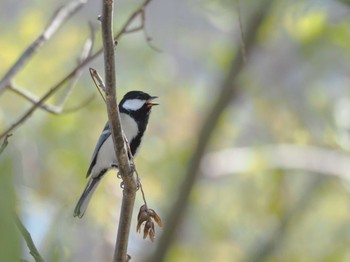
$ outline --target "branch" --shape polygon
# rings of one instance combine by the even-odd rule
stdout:
[[[55,13],[49,24],[41,35],[26,49],[20,57],[4,76],[0,82],[0,93],[7,86],[8,86],[13,77],[15,76],[39,49],[41,47],[42,47],[61,26],[66,21],[78,11],[86,2],[86,0],[75,0],[58,9]]]
[[[34,243],[29,232],[25,227],[17,215],[15,215],[15,221],[16,225],[23,237],[26,243],[31,255],[32,255],[36,262],[44,262],[44,260],[41,256]]]
[[[246,63],[247,61],[246,54],[246,50],[244,40],[245,39],[244,34],[241,18],[240,5],[239,0],[236,0],[236,5],[238,16],[238,21],[240,33],[240,46],[242,54],[243,62]]]
[[[49,113],[57,115],[61,114],[64,112],[73,112],[73,109],[63,110],[64,104],[71,93],[82,73],[82,70],[78,70],[78,72],[74,75],[65,91],[60,100],[56,106],[52,106],[44,103],[39,107]],[[33,104],[37,104],[40,99],[30,92],[24,89],[19,87],[12,83],[10,83],[7,88],[25,99]],[[90,56],[92,51],[94,40],[94,31],[90,24],[91,36],[85,42],[82,52],[78,61],[78,64],[82,63],[85,60]],[[80,105],[74,108],[79,110],[82,106]],[[90,98],[86,101],[91,101],[91,96]],[[83,105],[87,104],[83,101]]]
[[[127,252],[129,235],[132,215],[135,199],[137,187],[136,182],[131,169],[124,140],[119,116],[119,112],[116,100],[115,60],[114,51],[114,44],[113,31],[112,27],[113,23],[113,10],[114,4],[113,0],[103,0],[102,17],[102,33],[104,53],[105,74],[106,96],[107,111],[114,147],[118,162],[118,168],[124,184],[123,191],[123,196],[119,223],[116,243],[114,257],[113,261],[127,261],[128,259]]]
[[[54,106],[47,104],[44,103],[39,107],[43,110],[54,115],[58,115],[66,113],[71,113],[75,112],[84,107],[92,101],[95,96],[91,95],[92,96],[87,97],[84,101],[77,105],[71,108],[66,108],[64,109],[62,104],[59,106]],[[34,104],[38,103],[40,99],[31,93],[26,90],[19,87],[11,83],[11,85],[7,87],[9,89],[33,104]],[[73,87],[76,83],[76,81],[74,84],[73,84],[68,85]]]
[[[143,29],[144,27],[144,20],[141,16],[141,22],[142,22],[141,26],[138,27],[130,30],[128,30],[129,25],[133,22],[138,15],[142,15],[143,14],[146,7],[151,1],[152,0],[145,0],[140,6],[139,8],[132,13],[128,19],[124,24],[122,27],[122,28],[119,33],[116,34],[115,39],[115,40],[119,40],[120,37],[125,33],[131,33],[136,32]]]
[[[189,162],[189,166],[185,175],[183,183],[178,191],[179,193],[166,219],[166,226],[160,239],[156,250],[150,261],[164,261],[166,253],[173,239],[188,202],[190,194],[197,178],[198,178],[200,162],[210,140],[212,134],[222,113],[229,103],[235,96],[238,88],[236,78],[243,68],[244,64],[241,53],[238,53],[237,57],[233,60],[227,77],[222,84],[219,97],[211,110],[202,126],[193,155]],[[245,43],[246,55],[249,56],[251,51],[256,43],[257,34],[261,24],[268,13],[272,0],[266,0],[264,1],[260,1],[261,3],[253,15],[250,22],[247,27]]]
[[[260,168],[264,169],[281,169],[285,170],[294,169],[335,177],[346,180],[350,180],[350,155],[344,152],[310,146],[306,146],[287,144],[279,144],[255,148],[251,147],[234,148],[208,154],[201,160],[201,173],[207,177],[214,178],[223,176],[234,173],[242,173],[251,171],[251,163],[261,163]]]
[[[12,134],[7,134],[4,139],[2,145],[1,143],[0,151],[0,155],[1,155],[3,151],[4,151],[8,144],[8,139],[11,135],[12,137]]]
[[[33,113],[37,109],[41,107],[48,98],[49,98],[57,91],[68,81],[75,77],[76,74],[81,70],[88,64],[102,54],[104,48],[101,48],[94,54],[90,56],[82,62],[77,66],[53,87],[39,100],[20,118],[8,128],[0,134],[0,139],[4,137],[8,133],[12,131],[29,118]],[[120,37],[124,34],[127,28],[142,11],[149,3],[152,0],[145,0],[137,10],[132,13],[128,20],[125,23],[120,31],[116,34],[115,41],[118,41]],[[7,82],[2,80],[1,82]]]
[[[78,79],[82,73],[82,67],[78,67],[74,70],[68,75],[48,91],[42,98],[38,99],[24,90],[19,89],[14,87],[15,86],[10,85],[12,90],[23,96],[28,100],[30,100],[33,104],[31,108],[27,112],[8,128],[0,134],[0,139],[23,123],[23,122],[27,120],[37,108],[43,108],[56,114],[62,113],[62,108],[60,107],[57,108],[43,104],[49,98],[63,86],[67,81],[71,80],[71,86],[67,87],[70,89],[74,87]],[[88,60],[88,57],[82,57],[87,56],[91,52],[92,44],[88,46],[91,48],[86,48],[87,44],[86,44],[80,59],[85,59],[80,63],[83,64]],[[83,102],[82,104],[74,108],[80,108],[88,102],[86,101],[91,101],[91,96],[88,100]],[[69,112],[71,112],[75,109],[70,109]],[[90,42],[88,40],[86,43]]]

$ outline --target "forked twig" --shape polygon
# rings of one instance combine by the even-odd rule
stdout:
[[[126,30],[125,33],[133,33],[138,31],[143,30],[144,35],[147,43],[149,46],[149,47],[158,52],[161,52],[161,50],[153,45],[152,43],[152,39],[148,34],[145,25],[146,18],[145,13],[145,7],[142,7],[137,14],[138,15],[140,15],[141,19],[141,23],[139,26],[129,29]]]
[[[23,53],[20,57],[4,76],[0,82],[0,93],[7,86],[8,86],[13,77],[18,73],[29,60],[38,50],[41,47],[48,41],[51,37],[63,24],[66,21],[76,13],[86,2],[86,0],[74,0],[63,6],[56,11],[54,15],[49,24],[43,32]]]
[[[83,61],[70,72],[61,80],[53,87],[41,98],[35,103],[33,105],[27,112],[9,127],[0,134],[0,139],[4,137],[8,133],[15,129],[30,117],[36,109],[41,108],[46,100],[49,98],[65,84],[65,83],[73,78],[79,70],[83,69],[84,67],[103,53],[103,48],[100,49]],[[121,36],[126,32],[128,27],[134,20],[151,1],[152,0],[145,0],[140,6],[140,7],[133,12],[127,20],[122,27],[122,29],[118,32],[114,38],[115,41],[118,41]],[[11,77],[7,80],[3,79],[0,83],[4,82],[7,86],[9,80],[10,82]],[[15,74],[11,74],[12,76]]]
[[[106,100],[104,95],[106,91],[106,88],[104,82],[102,78],[94,68],[89,68],[89,70],[91,77],[93,80],[96,87],[98,91],[105,103],[106,103]],[[103,93],[101,91],[102,89]]]
[[[71,93],[82,73],[82,70],[79,70],[71,80],[68,86],[65,90],[66,90],[60,99],[60,101],[54,106],[43,103],[40,108],[50,113],[57,115],[68,112],[70,113],[75,111],[81,108],[86,105],[88,101],[92,101],[92,98],[90,97],[84,101],[82,104],[70,109],[63,109],[64,104]],[[22,97],[33,104],[38,104],[39,98],[30,92],[25,89],[19,87],[13,83],[8,84],[8,89],[12,91],[18,95]],[[84,45],[83,50],[78,61],[80,63],[87,59],[91,54],[94,42],[94,36],[95,32],[94,32],[90,25],[91,34],[90,38],[86,40]]]

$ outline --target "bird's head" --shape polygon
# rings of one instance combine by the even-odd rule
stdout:
[[[125,112],[131,114],[149,114],[150,110],[154,106],[159,104],[153,101],[153,100],[157,98],[157,96],[152,96],[144,92],[140,91],[131,91],[126,94],[120,102],[119,107],[120,111]]]

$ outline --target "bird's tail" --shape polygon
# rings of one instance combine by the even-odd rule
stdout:
[[[86,210],[92,196],[100,181],[102,176],[97,176],[99,177],[91,177],[88,182],[74,210],[74,217],[79,216],[77,217],[82,218]]]

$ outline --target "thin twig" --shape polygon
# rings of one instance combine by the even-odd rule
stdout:
[[[240,4],[239,0],[236,0],[237,11],[238,15],[238,21],[240,32],[240,47],[241,49],[243,62],[246,63],[247,61],[246,53],[246,49],[244,39],[245,39],[244,35],[244,31],[243,29],[241,17]]]
[[[44,103],[47,99],[62,87],[67,81],[71,81],[72,86],[74,86],[78,80],[78,79],[82,73],[82,67],[78,67],[53,87],[41,98],[37,100],[33,97],[30,97],[29,94],[24,95],[25,99],[30,99],[34,104],[27,112],[8,128],[0,134],[0,139],[20,125],[28,118],[31,116],[34,111],[38,108],[43,107]],[[52,113],[58,114],[62,113],[62,107],[54,108],[56,107],[49,107],[46,104],[44,107],[45,109]],[[82,55],[87,56],[91,51],[92,45],[90,43],[89,48],[85,48]],[[89,58],[87,57],[80,63],[82,64]],[[93,99],[89,98],[87,101],[91,101]],[[81,108],[80,104],[79,106],[75,108]],[[86,104],[85,100],[82,105]],[[74,110],[70,109],[69,113]],[[17,88],[17,92],[20,93],[19,91]],[[21,90],[23,94],[24,90]],[[13,85],[12,88],[13,91]]]
[[[145,9],[143,6],[138,13],[141,17],[141,23],[139,26],[129,29],[128,29],[123,33],[131,33],[136,32],[142,30],[143,30],[146,41],[150,48],[157,52],[161,52],[161,50],[153,45],[152,43],[152,39],[148,34],[145,25],[146,18],[145,13]]]
[[[12,137],[12,134],[7,134],[3,141],[2,145],[1,143],[0,152],[0,156],[6,147],[7,147],[8,143],[8,139],[11,135]]]
[[[92,96],[87,97],[84,101],[77,105],[73,107],[69,108],[65,108],[61,107],[64,105],[58,106],[54,106],[47,104],[43,103],[40,107],[42,109],[47,112],[52,114],[57,115],[76,112],[87,105],[94,99],[94,95],[90,95]],[[31,93],[26,90],[19,87],[11,83],[11,85],[7,87],[9,89],[33,104],[34,104],[38,103],[40,99]]]
[[[87,0],[75,0],[63,6],[56,11],[51,21],[42,34],[26,49],[20,57],[4,76],[0,82],[0,93],[7,86],[8,86],[13,77],[17,74],[30,59],[38,50],[41,47],[46,43],[57,30],[85,4]]]
[[[56,106],[52,106],[44,103],[40,106],[40,108],[50,113],[57,115],[68,112],[73,112],[73,109],[63,110],[64,104],[71,93],[82,73],[82,70],[79,70],[74,76],[71,80],[65,92],[60,99]],[[40,99],[30,92],[12,83],[8,87],[9,89],[33,104],[37,103]],[[78,62],[79,64],[92,54],[91,53],[93,46],[93,35],[88,39],[87,39],[84,45],[83,50],[81,54]],[[91,97],[90,97],[82,104],[86,104],[86,101],[91,101]],[[73,108],[79,109],[83,106],[80,105]]]
[[[44,260],[40,254],[33,241],[31,235],[24,225],[23,224],[17,214],[15,214],[15,223],[17,227],[22,235],[29,249],[31,255],[32,255],[36,262],[44,262]]]
[[[148,208],[148,207],[145,195],[139,175],[135,166],[134,170],[136,174],[139,188],[140,188],[142,195],[142,199],[143,197],[144,204],[147,210]]]
[[[93,30],[91,26],[91,24],[89,24],[90,32],[90,36],[85,42],[80,56],[78,60],[78,65],[82,63],[85,60],[91,55],[94,44],[94,36],[95,32]],[[73,77],[69,83],[69,84],[65,90],[65,91],[57,105],[62,110],[63,107],[66,101],[72,92],[83,72],[83,70],[78,70],[74,77]]]
[[[215,104],[214,104],[201,128],[193,155],[189,162],[189,166],[185,175],[183,183],[178,191],[179,193],[174,204],[170,210],[166,220],[167,224],[161,236],[156,250],[150,261],[165,261],[165,256],[171,243],[174,238],[177,229],[188,203],[189,197],[196,180],[199,175],[199,169],[201,160],[205,152],[213,132],[222,113],[229,103],[235,96],[238,91],[238,85],[236,81],[238,74],[242,71],[244,64],[242,57],[242,54],[238,53],[238,56],[232,61],[231,66],[226,78],[222,84],[221,88],[221,92]],[[256,43],[257,33],[263,20],[269,11],[272,0],[259,1],[260,2],[247,27],[245,44],[247,51],[250,51]],[[247,52],[248,56],[251,52]]]
[[[12,91],[18,95],[22,97],[33,104],[34,104],[38,103],[39,99],[39,98],[34,95],[30,92],[12,83],[9,84],[7,88]],[[55,114],[59,114],[61,111],[60,107],[52,106],[44,103],[39,107],[49,113]]]
[[[54,86],[47,92],[46,92],[44,96],[37,101],[37,103],[33,104],[31,108],[26,112],[14,123],[4,131],[0,134],[0,139],[23,123],[26,119],[30,117],[35,110],[43,105],[43,103],[57,91],[69,80],[75,76],[81,69],[81,67],[78,67],[74,70],[68,75]]]
[[[104,51],[105,77],[106,93],[106,100],[109,123],[111,129],[111,133],[118,162],[118,168],[124,184],[121,210],[113,261],[123,262],[128,260],[127,252],[129,235],[134,204],[136,195],[137,185],[130,164],[127,151],[125,146],[116,98],[116,86],[115,63],[114,47],[115,41],[113,37],[113,12],[114,4],[113,0],[103,0],[102,15],[102,36]]]
[[[137,16],[143,13],[146,7],[151,1],[152,0],[145,0],[140,6],[140,7],[133,12],[128,19],[124,24],[122,27],[122,28],[119,33],[116,34],[115,39],[115,40],[119,40],[120,37],[125,33],[129,33],[138,31],[143,29],[143,26],[141,26],[137,27],[137,29],[130,31],[128,29],[129,26],[134,20]]]
[[[105,85],[102,78],[94,68],[89,68],[90,75],[93,80],[96,87],[98,91],[101,96],[101,97],[104,101],[106,103],[105,95],[102,95],[105,94],[106,90]],[[103,92],[102,94],[102,90]]]
[[[0,134],[0,139],[3,138],[6,134],[10,132],[19,126],[31,116],[36,109],[40,108],[49,97],[50,97],[64,85],[65,83],[73,78],[79,70],[81,70],[100,55],[102,54],[104,48],[101,48],[78,65],[53,87],[40,99],[21,117],[14,123]],[[128,19],[124,24],[122,28],[116,35],[114,39],[116,41],[118,41],[120,37],[124,34],[127,28],[141,12],[141,9],[145,8],[152,0],[145,0],[140,6],[140,7],[133,12]]]

